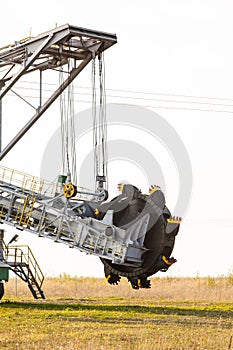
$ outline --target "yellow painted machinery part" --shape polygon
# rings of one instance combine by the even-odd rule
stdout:
[[[142,280],[138,279],[138,287],[142,288],[140,287],[142,287],[141,281]]]
[[[162,260],[168,265],[172,265],[173,263],[174,262],[170,262],[165,256],[162,256]]]
[[[74,196],[75,194],[75,187],[72,183],[69,183],[65,184],[63,189],[64,195],[66,198],[70,198]]]
[[[180,224],[182,220],[181,218],[177,217],[170,217],[172,218],[168,218],[167,221],[167,222],[172,223]]]
[[[150,195],[157,191],[157,190],[161,190],[162,189],[158,186],[154,185],[149,188],[149,193]]]
[[[125,185],[121,183],[119,184],[118,185],[118,189],[121,193],[123,190],[124,186]]]
[[[97,209],[98,208],[94,209],[93,213],[95,214],[93,215],[98,215],[99,214],[99,210]]]

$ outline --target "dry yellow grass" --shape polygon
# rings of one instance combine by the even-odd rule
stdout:
[[[130,298],[157,300],[171,300],[214,302],[233,302],[233,280],[232,276],[215,278],[211,277],[202,278],[198,277],[192,278],[174,278],[168,277],[151,279],[152,285],[152,289],[133,290],[126,279],[122,279],[118,286],[110,286],[104,278],[85,278],[71,277],[65,275],[55,278],[46,278],[43,287],[47,299],[56,298],[89,298],[93,297],[98,298],[107,298],[112,297],[121,298]],[[14,296],[31,298],[31,295],[26,284],[17,278],[17,289],[15,278],[12,278],[5,286],[5,298]]]

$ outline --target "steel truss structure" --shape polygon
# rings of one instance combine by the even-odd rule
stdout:
[[[23,76],[32,72],[40,71],[40,104],[32,118],[26,124],[0,153],[0,159],[1,161],[12,148],[43,114],[87,65],[91,60],[116,43],[117,39],[116,35],[107,33],[78,27],[67,24],[44,33],[34,38],[27,38],[10,45],[0,48],[0,105],[2,99],[12,88],[19,80]],[[42,72],[49,69],[56,69],[67,64],[69,59],[73,59],[73,68],[68,77],[51,95],[44,104],[42,102]]]

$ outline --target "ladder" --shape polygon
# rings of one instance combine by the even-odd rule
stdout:
[[[35,299],[45,299],[44,293],[42,289],[42,285],[44,280],[44,276],[31,250],[28,246],[6,246],[4,249],[5,260],[9,267],[11,271],[12,271],[25,282],[27,283],[30,291]]]

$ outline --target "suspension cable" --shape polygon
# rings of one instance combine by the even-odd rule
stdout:
[[[97,115],[97,110],[96,106],[97,102],[96,83],[96,60],[94,56],[92,63],[92,107],[93,129],[93,139],[94,161],[94,173],[96,184],[96,189],[101,188],[107,189],[107,149],[106,145],[107,135],[106,112],[106,104],[105,81],[105,77],[103,56],[102,54],[98,56],[99,60],[99,110]]]
[[[93,57],[92,62],[92,109],[93,129],[93,140],[94,160],[94,178],[96,181],[96,177],[99,171],[98,154],[98,149],[97,151],[98,145],[98,141],[97,122],[96,103],[96,74],[95,57]]]
[[[66,120],[66,109],[65,98],[65,94],[63,91],[60,95],[60,106],[61,126],[61,133],[62,153],[62,173],[64,174],[68,173],[67,172],[68,165],[67,162],[68,159],[66,155],[67,153],[66,143],[67,145],[66,138],[67,131],[66,128],[67,127]],[[64,82],[64,78],[63,67],[61,67],[61,69],[59,73],[59,81],[60,87]]]
[[[104,57],[103,52],[99,57],[99,72],[100,94],[100,107],[99,111],[100,133],[100,139],[101,153],[102,151],[101,157],[102,165],[101,163],[102,169],[102,174],[104,182],[107,182],[107,146],[106,148],[107,142],[107,132],[106,111],[106,101],[105,80],[105,74]]]
[[[71,163],[71,168],[72,180],[74,184],[77,184],[77,177],[76,156],[75,135],[74,113],[74,90],[73,81],[68,87],[68,105],[69,109],[67,115],[67,119],[69,123],[68,135],[70,136],[70,143]],[[70,73],[73,68],[70,61],[72,59],[68,59],[68,70]]]
[[[77,178],[76,157],[75,136],[74,113],[74,101],[73,97],[74,89],[72,82],[67,88],[67,92],[63,91],[60,96],[60,103],[61,125],[61,129],[62,151],[62,168],[63,174],[66,174],[70,176],[70,182],[72,177],[72,182],[77,185]],[[59,75],[59,79],[60,87],[64,82],[64,75],[63,68],[62,66]],[[72,69],[70,60],[68,60],[68,71],[69,73]]]

